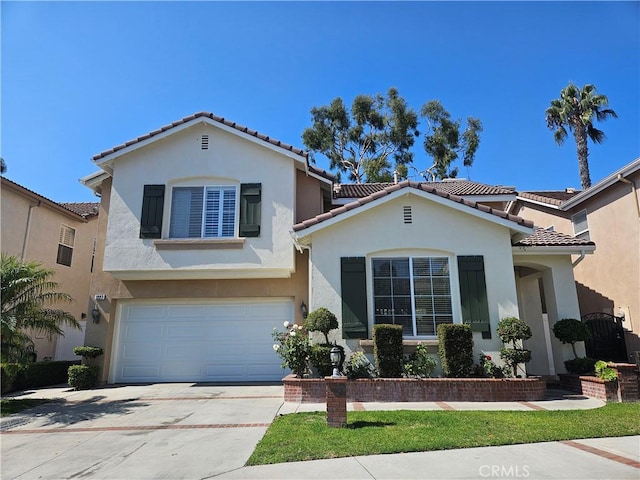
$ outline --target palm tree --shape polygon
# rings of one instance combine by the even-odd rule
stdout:
[[[608,106],[608,100],[606,96],[597,93],[594,85],[588,84],[580,89],[571,82],[567,87],[560,91],[560,99],[554,99],[546,111],[546,120],[548,128],[554,131],[554,137],[557,144],[562,145],[567,136],[567,127],[572,131],[576,143],[580,177],[583,190],[589,188],[591,184],[588,162],[588,152],[587,137],[596,143],[602,143],[606,137],[603,131],[596,129],[593,125],[593,119],[603,121],[610,117],[618,118],[616,113],[613,109],[603,108]]]
[[[3,253],[0,261],[1,287],[0,344],[2,361],[22,363],[29,361],[33,354],[34,344],[27,332],[41,332],[50,339],[57,335],[63,335],[62,325],[67,325],[79,329],[81,328],[74,316],[65,311],[49,307],[58,302],[70,302],[74,300],[67,294],[58,292],[58,285],[52,278],[56,271],[44,268],[37,262],[27,262]]]

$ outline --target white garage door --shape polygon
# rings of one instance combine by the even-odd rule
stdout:
[[[245,382],[281,380],[285,373],[281,367],[280,357],[274,352],[271,334],[274,327],[282,330],[283,321],[293,319],[293,305],[292,300],[279,300],[259,301],[171,304],[129,302],[122,305],[116,349],[113,380],[118,383],[163,382]]]

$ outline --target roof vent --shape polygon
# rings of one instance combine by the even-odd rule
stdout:
[[[209,148],[209,135],[202,135],[201,140],[201,150],[208,150]]]
[[[404,223],[407,224],[412,224],[412,207],[410,206],[403,206],[403,213]]]

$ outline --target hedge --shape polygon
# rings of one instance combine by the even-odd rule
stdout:
[[[3,394],[9,392],[60,384],[66,384],[68,379],[68,367],[79,364],[79,361],[53,361],[51,362],[42,362],[23,364],[4,364],[0,365],[1,373],[1,390]]]
[[[401,325],[383,324],[377,324],[373,328],[374,358],[379,377],[386,378],[398,378],[402,376],[404,359],[403,350],[403,330]]]
[[[466,324],[442,324],[438,326],[437,331],[439,341],[438,352],[441,360],[443,375],[447,377],[462,378],[470,376],[471,371],[473,364],[473,337],[470,325]]]

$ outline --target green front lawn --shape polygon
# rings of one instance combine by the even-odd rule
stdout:
[[[23,410],[41,405],[53,401],[49,399],[11,399],[8,398],[0,400],[0,416],[6,416],[12,414],[17,413]]]
[[[248,461],[248,465],[266,464],[329,458],[488,446],[541,442],[585,438],[623,436],[640,434],[640,403],[618,403],[591,410],[549,411],[390,411],[348,412],[348,428],[329,428],[326,424],[326,412],[290,414],[276,418]]]

